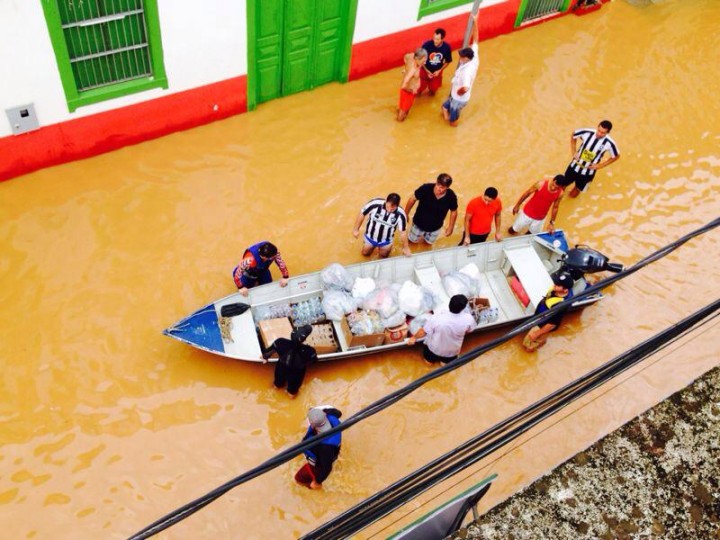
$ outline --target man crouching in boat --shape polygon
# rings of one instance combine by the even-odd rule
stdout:
[[[319,489],[332,470],[334,461],[338,458],[341,447],[341,432],[337,432],[319,441],[304,452],[307,462],[295,475],[296,482],[312,489]],[[340,411],[330,406],[317,406],[309,410],[308,415],[309,426],[303,441],[325,432],[337,426],[341,423],[339,419],[342,415]]]
[[[535,311],[536,315],[546,312],[559,303],[572,297],[572,288],[574,281],[568,272],[561,272],[552,276],[554,287],[538,305]],[[562,321],[564,315],[564,311],[560,311],[548,319],[540,326],[533,327],[527,334],[523,340],[523,346],[528,352],[533,352],[545,344],[548,338],[550,333],[558,329]]]
[[[233,279],[240,293],[244,296],[248,296],[248,289],[260,285],[272,282],[272,277],[269,268],[271,263],[275,262],[280,270],[282,275],[280,282],[281,287],[287,286],[289,275],[288,270],[276,246],[267,241],[262,241],[247,248],[240,263],[233,269]]]
[[[317,354],[315,349],[311,346],[303,344],[312,331],[312,325],[304,325],[292,331],[290,339],[282,338],[276,339],[262,355],[266,363],[273,352],[277,352],[279,357],[275,366],[274,379],[274,386],[279,389],[283,388],[287,384],[286,390],[290,397],[295,398],[304,379],[307,366],[317,361]]]
[[[427,336],[424,345],[423,353],[425,360],[431,363],[447,363],[456,359],[461,350],[465,335],[475,329],[476,323],[472,315],[465,309],[468,304],[468,299],[463,295],[454,295],[449,301],[449,312],[433,314],[416,334],[409,338],[408,345],[414,345],[418,339]]]

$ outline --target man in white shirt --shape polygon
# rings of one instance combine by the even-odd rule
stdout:
[[[451,94],[443,104],[441,109],[443,116],[449,123],[453,127],[457,125],[462,108],[468,103],[471,95],[472,86],[476,77],[479,65],[478,46],[479,35],[477,21],[477,14],[472,15],[473,27],[471,46],[461,49],[458,53],[458,66],[452,79]]]
[[[465,335],[476,328],[475,318],[465,309],[469,300],[463,295],[455,295],[449,300],[449,312],[433,314],[419,331],[407,341],[409,345],[414,345],[419,338],[427,337],[424,343],[423,356],[430,363],[442,362],[447,363],[456,359],[461,350]]]

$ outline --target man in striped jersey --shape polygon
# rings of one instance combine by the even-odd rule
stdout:
[[[609,165],[618,160],[620,156],[616,142],[608,135],[612,128],[612,123],[607,120],[602,120],[595,131],[591,128],[582,128],[574,131],[571,137],[571,151],[572,161],[568,166],[564,176],[575,184],[569,195],[573,199],[581,193],[585,191],[587,187],[594,178],[596,171]],[[607,153],[609,158],[602,161],[603,157]]]
[[[403,255],[411,256],[407,234],[407,218],[405,212],[400,206],[400,196],[396,193],[390,193],[385,200],[378,198],[370,200],[362,209],[356,219],[353,231],[353,236],[358,239],[360,228],[367,215],[368,217],[364,238],[364,245],[361,252],[366,257],[371,255],[377,247],[380,258],[387,258],[391,252],[395,231],[399,229],[403,247]]]

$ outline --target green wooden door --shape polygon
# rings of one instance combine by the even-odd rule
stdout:
[[[248,50],[249,56],[248,105],[251,110],[257,104],[279,97],[310,89],[335,80],[347,80],[352,36],[358,0],[248,0]]]
[[[282,95],[287,95],[295,93],[311,88],[312,73],[314,61],[315,35],[315,0],[292,0],[286,4],[284,16],[283,41],[284,47],[282,81]]]
[[[256,56],[255,67],[257,100],[261,102],[276,98],[280,96],[282,73],[281,61],[282,57],[282,39],[281,32],[283,20],[283,0],[263,0],[258,2],[255,21],[255,52]]]
[[[342,75],[340,68],[342,61],[343,41],[345,37],[347,10],[346,2],[334,0],[317,0],[317,19],[315,57],[315,67],[313,71],[312,85],[317,86],[339,79]]]

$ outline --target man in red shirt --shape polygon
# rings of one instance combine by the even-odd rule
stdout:
[[[546,178],[530,186],[522,195],[512,210],[513,214],[517,216],[514,223],[507,231],[512,235],[518,234],[527,228],[530,233],[536,234],[542,232],[545,218],[550,210],[551,216],[547,232],[554,233],[555,219],[566,187],[572,182],[563,175],[557,175],[553,178]],[[522,210],[520,208],[524,201],[530,198]]]
[[[495,223],[495,240],[499,242],[502,238],[501,233],[501,218],[502,204],[499,198],[497,189],[493,187],[488,187],[482,196],[474,198],[468,203],[464,220],[464,228],[463,238],[459,245],[466,245],[485,242],[491,231],[493,219]]]

